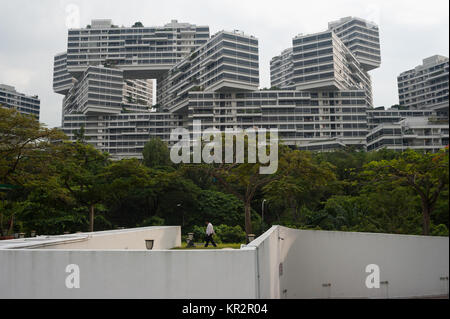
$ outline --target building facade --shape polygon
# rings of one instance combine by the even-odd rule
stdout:
[[[131,27],[119,27],[113,24],[111,20],[104,20],[93,20],[88,27],[79,29],[69,29],[68,34],[67,68],[70,73],[76,76],[84,72],[85,68],[90,65],[99,65],[106,62],[120,67],[126,74],[126,78],[157,78],[170,69],[175,64],[209,39],[209,26],[198,26],[187,23],[179,23],[176,19],[163,26],[155,27],[144,27],[140,22]]]
[[[178,116],[165,112],[135,112],[101,115],[66,114],[63,119],[64,125],[63,131],[72,141],[76,138],[75,134],[83,128],[87,143],[92,145],[101,151],[109,153],[113,158],[118,159],[128,158],[132,157],[137,158],[142,158],[142,153],[146,142],[153,138],[158,138],[165,141],[169,141],[171,130],[181,125]]]
[[[234,93],[208,92],[189,92],[189,124],[196,120],[201,120],[203,129],[213,127],[223,132],[228,128],[233,129],[250,129],[255,128],[278,129],[278,136],[283,143],[303,149],[315,148],[320,144],[324,144],[323,149],[338,148],[351,145],[364,145],[367,132],[366,104],[364,99],[365,91],[345,91],[315,92],[283,90],[275,91],[259,91]]]
[[[206,43],[201,46],[190,55],[178,63],[164,76],[158,91],[158,104],[162,105],[168,110],[174,112],[179,112],[186,108],[188,104],[188,95],[190,91],[249,91],[258,90],[259,84],[258,40],[252,36],[248,36],[240,32],[231,32],[221,31],[210,38]]]
[[[23,114],[30,115],[38,119],[40,114],[40,101],[37,95],[32,96],[17,92],[15,88],[11,86],[3,84],[0,84],[0,107],[14,109]]]
[[[379,67],[381,62],[378,27],[374,24],[358,18],[348,17],[335,22],[330,22],[327,30],[312,34],[301,34],[293,38],[292,47],[285,50],[278,56],[274,57],[270,62],[271,80],[271,86],[282,89],[330,91],[331,90],[365,90],[367,106],[373,106],[372,87],[369,71]]]
[[[449,99],[449,59],[443,56],[436,55],[423,59],[423,64],[418,66],[413,69],[403,72],[397,77],[398,84],[399,104],[402,106],[414,109],[433,109],[448,113]]]
[[[273,58],[270,63],[271,87],[275,89],[280,88],[288,88],[293,84],[292,80],[293,76],[293,58],[292,56],[293,52],[293,48],[289,48],[282,51],[280,55]]]
[[[83,127],[89,143],[117,158],[141,157],[145,143],[154,136],[170,143],[170,130],[181,127],[193,130],[193,121],[201,121],[203,129],[215,128],[223,132],[227,129],[277,128],[282,143],[304,150],[327,151],[351,146],[356,148],[374,150],[391,144],[379,143],[383,126],[397,126],[415,122],[416,118],[428,118],[427,126],[434,125],[446,117],[435,110],[418,110],[401,106],[396,109],[373,108],[371,79],[368,72],[380,65],[378,26],[358,18],[345,18],[329,24],[328,30],[313,34],[295,36],[290,47],[271,60],[271,89],[259,90],[258,38],[236,31],[220,31],[209,38],[209,28],[175,21],[160,28],[145,28],[138,22],[132,27],[116,27],[108,20],[95,20],[88,28],[69,30],[68,52],[55,56],[54,91],[65,95],[63,103],[63,130],[71,139],[75,139],[75,133]],[[431,140],[432,145],[448,142],[445,137]],[[149,78],[156,78],[158,91],[153,93],[154,83]],[[156,94],[157,102],[152,109],[152,99]],[[439,134],[445,133],[445,129],[439,128]]]
[[[379,107],[367,110],[367,117],[368,129],[371,130],[382,124],[390,124],[395,123],[407,118],[426,117],[437,119],[445,120],[445,117],[439,117],[437,111],[430,110],[402,109],[397,106],[393,106],[387,110],[383,107]]]
[[[328,23],[328,29],[333,31],[342,41],[347,48],[353,53],[365,71],[369,71],[379,67],[381,63],[380,43],[379,28],[376,24],[357,17],[345,17],[335,21]]]
[[[403,151],[407,149],[412,149],[431,152],[437,152],[444,147],[449,145],[449,125],[448,120],[438,120],[432,117],[408,117],[395,123],[386,123],[379,125],[369,132],[367,136],[367,151],[374,151],[386,148],[398,151]]]

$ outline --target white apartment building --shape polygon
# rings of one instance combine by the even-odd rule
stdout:
[[[37,95],[32,96],[21,93],[16,91],[15,87],[8,85],[4,84],[0,84],[0,107],[14,109],[23,114],[31,115],[39,120],[40,108],[40,101]]]
[[[363,146],[367,135],[367,122],[365,94],[364,90],[356,91],[311,92],[294,90],[263,91],[243,92],[239,93],[233,92],[189,92],[189,124],[196,120],[201,120],[203,128],[213,127],[224,132],[226,128],[237,129],[265,128],[269,129],[274,128],[278,129],[278,135],[281,141],[287,145],[295,146],[301,149],[316,150],[319,144],[322,150],[328,150],[352,145]]]
[[[53,89],[55,93],[66,95],[76,82],[76,79],[68,72],[67,67],[67,52],[63,52],[58,54],[54,56],[53,82]]]
[[[122,110],[124,84],[123,71],[118,69],[106,68],[102,66],[89,66],[83,75],[69,91],[66,95],[63,102],[63,114],[77,113],[86,115],[95,114],[119,114]]]
[[[432,117],[408,117],[396,123],[388,123],[382,124],[373,129],[367,136],[367,151],[375,151],[384,148],[400,151],[411,149],[433,152],[437,152],[444,147],[449,145],[449,125],[448,120],[438,120]]]
[[[171,112],[180,112],[185,111],[188,104],[188,95],[190,91],[250,91],[257,90],[259,85],[258,41],[255,37],[246,35],[241,32],[231,32],[221,31],[214,35],[208,42],[201,46],[190,55],[175,65],[164,77],[159,86],[158,97],[158,102]]]
[[[209,26],[198,26],[187,23],[179,23],[176,19],[163,26],[155,27],[146,27],[138,23],[131,27],[119,27],[113,24],[111,20],[93,20],[89,27],[78,29],[69,29],[68,34],[67,67],[69,72],[76,76],[83,72],[88,65],[99,65],[107,61],[111,64],[119,66],[124,71],[127,78],[158,78],[175,64],[209,39]]]
[[[374,24],[359,18],[347,17],[329,24],[328,30],[312,34],[300,34],[293,39],[293,47],[285,50],[278,56],[274,57],[271,61],[271,85],[276,88],[302,90],[366,90],[367,106],[373,106],[371,78],[367,71],[377,68],[381,62],[379,46],[379,38],[378,27]],[[372,45],[379,49],[368,48]]]
[[[367,117],[368,129],[371,130],[375,128],[381,124],[389,124],[396,123],[406,118],[415,117],[429,117],[438,120],[438,119],[445,120],[446,117],[439,116],[436,111],[423,109],[422,110],[410,109],[407,108],[403,109],[397,106],[393,106],[387,110],[383,107],[379,107],[367,110]]]
[[[375,23],[356,17],[345,17],[335,21],[328,23],[328,29],[333,31],[341,40],[345,45],[355,56],[365,71],[369,71],[379,67],[381,63],[379,28]]]
[[[293,75],[293,60],[292,56],[293,52],[293,48],[289,48],[282,51],[280,55],[273,58],[270,63],[271,87],[275,89],[278,88],[286,88],[290,87]]]
[[[371,81],[370,76],[363,69],[357,59],[334,32],[330,31],[326,31],[310,35],[303,35],[293,38],[293,81],[294,87],[298,90],[365,90],[367,105],[372,106],[373,103]]]
[[[63,53],[55,56],[55,92],[65,94],[63,105],[63,130],[71,139],[75,139],[75,133],[83,127],[89,143],[117,158],[142,157],[143,146],[150,139],[156,137],[168,142],[172,128],[182,127],[192,129],[194,120],[201,120],[203,128],[213,127],[223,131],[228,128],[278,128],[280,140],[285,144],[305,150],[326,151],[349,146],[365,148],[370,141],[370,151],[384,146],[370,136],[378,135],[380,125],[393,125],[411,118],[425,117],[436,120],[449,119],[436,111],[421,111],[403,107],[389,110],[373,109],[371,81],[368,71],[380,65],[379,53],[368,50],[370,41],[379,44],[378,27],[359,18],[345,18],[329,24],[329,30],[313,34],[295,36],[293,46],[271,60],[271,90],[259,90],[258,39],[238,31],[221,31],[209,38],[209,28],[179,23],[175,21],[160,28],[145,28],[139,23],[130,28],[114,26],[110,20],[93,21],[92,25],[86,29],[69,30],[68,54]],[[152,93],[153,83],[147,79],[156,77],[158,91]],[[154,97],[157,92],[157,105],[151,110],[150,96]],[[432,140],[433,146],[447,142],[444,138]],[[98,46],[103,54],[96,54]],[[102,48],[104,42],[108,48]]]
[[[132,158],[142,158],[142,153],[146,142],[153,138],[158,138],[165,141],[169,141],[171,129],[181,126],[181,121],[177,115],[165,112],[146,112],[135,110],[116,114],[101,115],[65,114],[63,120],[64,124],[63,131],[71,140],[75,140],[75,135],[83,126],[87,144],[88,143],[92,145],[101,151],[109,153],[114,159]]]
[[[437,55],[423,59],[423,64],[418,66],[413,69],[403,72],[397,77],[399,100],[399,105],[416,109],[435,109],[448,114],[449,100],[449,61],[448,57]]]
[[[130,103],[144,105],[151,109],[153,103],[153,91],[154,79],[148,79],[144,80],[136,79],[137,80],[124,79],[123,94],[124,103]]]

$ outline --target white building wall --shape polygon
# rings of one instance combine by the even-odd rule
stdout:
[[[280,278],[280,289],[283,298],[390,298],[424,296],[432,296],[448,294],[448,280],[441,280],[441,277],[448,277],[449,269],[449,237],[438,237],[364,233],[297,230],[280,227],[280,235],[281,257],[280,261],[283,265],[283,274]],[[380,282],[387,281],[388,285],[382,284],[379,289],[368,289],[365,284],[368,275],[365,271],[368,264],[377,264],[380,269]],[[328,288],[322,285],[332,284]]]
[[[89,238],[79,241],[66,243],[64,242],[54,245],[45,246],[46,249],[81,249],[92,250],[96,249],[101,250],[122,249],[137,250],[145,250],[146,248],[145,240],[154,240],[154,244],[153,249],[168,249],[181,246],[181,226],[164,226],[162,227],[148,227],[133,229],[129,229],[117,231],[109,231],[90,233],[83,233]]]
[[[280,298],[280,288],[279,263],[280,258],[279,231],[279,226],[273,226],[273,227],[249,244],[248,247],[254,247],[256,250],[257,266],[256,271],[259,281],[257,288],[257,294],[260,299],[276,299]]]
[[[185,250],[139,251],[113,250],[115,251],[75,250],[0,250],[0,299],[15,298],[171,298],[193,299],[198,298],[256,298],[255,292],[256,282],[254,274],[256,256],[252,251],[240,250],[219,250],[191,251]],[[66,267],[71,264],[78,264],[80,272],[80,288],[67,288],[65,283],[67,278]]]
[[[448,294],[449,252],[449,237],[441,237],[303,230],[297,230],[279,226],[274,226],[243,249],[183,250],[149,250],[111,249],[118,246],[113,242],[101,242],[101,234],[97,235],[98,245],[107,245],[102,250],[62,249],[14,249],[16,244],[10,244],[9,249],[0,249],[0,298],[182,298],[187,299],[206,298],[392,298],[434,296]],[[388,283],[372,289],[366,288],[366,267],[371,263],[380,267],[380,281]],[[72,264],[78,265],[80,272],[80,288],[66,288],[66,278],[71,274],[66,272],[66,267]],[[168,233],[167,237],[179,237],[179,232]],[[125,234],[128,230],[118,231]],[[143,238],[136,239],[142,243]]]

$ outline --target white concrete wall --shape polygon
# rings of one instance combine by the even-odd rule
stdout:
[[[123,235],[122,241],[115,237],[118,233],[124,234],[128,231],[118,231],[112,236],[99,233],[87,241],[92,240],[89,250],[79,249],[82,242],[57,245],[48,249],[0,249],[0,298],[227,298],[387,298],[442,295],[448,293],[448,280],[444,281],[439,277],[448,277],[449,267],[449,237],[433,237],[362,233],[297,230],[275,226],[241,250],[144,250],[146,233]],[[378,289],[368,289],[365,284],[368,275],[365,271],[368,264],[377,264],[380,268],[380,280],[389,282]],[[66,266],[74,263],[80,267],[80,288],[67,289],[65,283],[67,277]],[[156,245],[167,241],[168,245],[179,239],[179,228],[166,228],[166,237],[157,232],[153,233]],[[63,249],[76,244],[76,249]],[[131,245],[134,239],[139,243],[135,246]],[[112,247],[122,247],[118,251]],[[331,283],[330,287],[322,286]]]
[[[258,297],[264,299],[276,299],[280,298],[279,265],[280,255],[278,234],[279,235],[279,226],[274,226],[267,231],[248,245],[247,247],[252,247],[256,250],[257,266],[256,271],[259,278],[257,293]]]
[[[256,298],[255,256],[254,251],[242,250],[171,250],[149,251],[111,250],[107,251],[19,249],[0,250],[0,299],[7,298],[184,298]],[[65,271],[68,264],[77,264],[80,270],[80,288],[67,289],[65,283],[67,275]]]
[[[118,249],[141,250],[146,250],[145,239],[154,239],[154,244],[153,249],[168,249],[181,246],[181,226],[153,226],[148,227],[121,230],[105,231],[90,233],[81,233],[82,236],[87,235],[87,239],[74,242],[61,243],[48,245],[45,246],[46,249],[85,249],[92,250],[99,249],[103,250]]]
[[[263,251],[268,244],[275,250],[277,245],[274,241],[278,236],[278,258],[277,264],[282,263],[283,274],[279,275],[279,266],[274,268],[272,260],[270,267],[261,265],[265,258],[264,254],[260,254],[261,286],[265,287],[267,281],[271,282],[270,288],[271,296],[277,294],[273,292],[276,285],[275,276],[279,276],[279,288],[281,298],[390,298],[424,296],[432,296],[448,294],[448,280],[441,280],[440,277],[448,277],[449,269],[449,237],[434,237],[344,232],[337,232],[302,230],[296,230],[283,227],[272,227],[272,235],[266,237],[262,243],[257,243]],[[368,264],[377,264],[380,268],[380,282],[387,281],[387,285],[383,284],[378,288],[368,289],[365,284],[366,279],[369,273],[364,272]],[[331,287],[323,287],[323,284],[331,284]]]

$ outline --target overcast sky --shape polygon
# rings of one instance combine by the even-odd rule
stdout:
[[[400,73],[421,64],[423,58],[436,54],[449,56],[449,0],[316,0],[310,1],[286,0],[112,0],[0,0],[0,83],[15,86],[18,91],[31,95],[38,94],[41,100],[40,120],[50,127],[60,126],[62,96],[52,92],[53,55],[67,50],[67,24],[77,23],[73,13],[79,11],[79,24],[83,27],[90,23],[91,19],[110,18],[117,25],[131,26],[135,21],[140,21],[146,26],[159,26],[174,20],[201,25],[210,25],[211,35],[221,30],[240,30],[259,39],[260,73],[260,87],[270,87],[269,63],[271,58],[292,44],[292,38],[299,33],[312,33],[326,30],[328,22],[347,16],[356,16],[376,22],[380,28],[382,64],[380,68],[370,72],[372,76],[375,106],[388,106],[398,103],[396,76]]]

